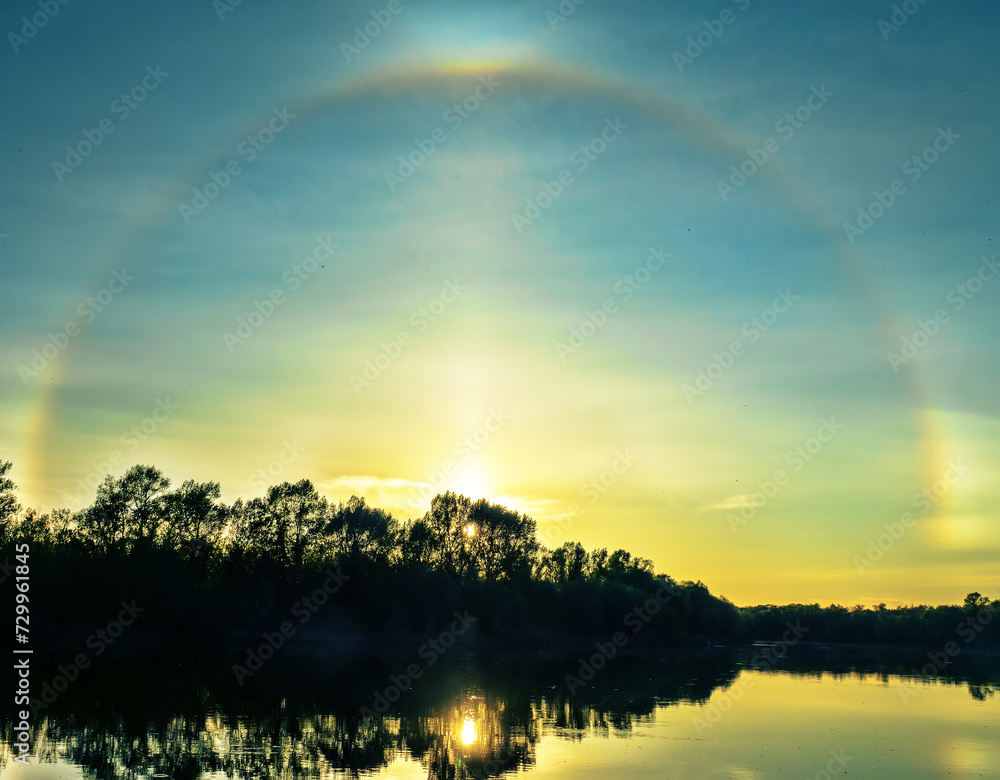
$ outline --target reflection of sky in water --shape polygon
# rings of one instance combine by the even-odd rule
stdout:
[[[537,774],[544,777],[601,777],[634,778],[655,776],[677,778],[718,777],[730,778],[813,777],[826,769],[834,754],[851,758],[835,776],[889,779],[901,778],[996,777],[1000,761],[1000,704],[994,695],[981,702],[970,696],[967,686],[917,682],[915,690],[901,677],[814,676],[745,672],[729,689],[717,689],[706,704],[683,703],[657,708],[654,719],[635,725],[627,739],[569,741],[551,733],[544,735],[537,749]],[[712,717],[715,723],[698,729]]]
[[[745,670],[731,685],[716,688],[707,701],[660,702],[651,713],[635,712],[632,717],[572,704],[560,696],[536,698],[518,707],[490,695],[464,695],[449,705],[417,714],[359,723],[330,715],[285,713],[274,723],[249,723],[216,712],[199,723],[173,717],[166,733],[148,732],[149,755],[187,753],[200,761],[206,778],[241,777],[351,777],[343,760],[375,757],[375,763],[357,767],[362,776],[390,778],[493,777],[520,771],[542,778],[756,778],[784,776],[813,777],[837,757],[846,758],[847,776],[888,778],[995,777],[1000,763],[1000,703],[990,686],[980,686],[975,696],[964,683],[914,681],[896,676],[771,673]],[[58,762],[27,770],[12,763],[9,751],[0,780],[24,777],[63,780],[82,777],[79,767],[66,762],[66,748],[94,748],[84,742],[114,737],[112,730],[82,734],[63,724],[47,723],[47,735],[36,735],[36,745]],[[151,778],[152,764],[132,761],[133,773],[122,752],[130,742],[117,734],[114,777]]]

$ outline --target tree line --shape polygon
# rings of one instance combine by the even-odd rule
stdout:
[[[287,610],[335,568],[346,577],[346,585],[324,609],[312,628],[340,636],[416,635],[443,626],[456,609],[467,609],[477,616],[475,638],[486,641],[540,643],[607,635],[622,628],[622,618],[667,585],[672,597],[635,642],[697,644],[712,640],[778,639],[796,619],[809,629],[805,641],[877,642],[934,642],[953,635],[961,618],[975,614],[977,647],[999,643],[1000,602],[972,593],[963,606],[876,609],[797,605],[738,608],[699,582],[678,582],[654,569],[653,562],[624,550],[588,549],[573,541],[550,550],[538,542],[536,522],[529,515],[449,491],[435,496],[424,516],[402,522],[356,495],[342,503],[330,503],[307,479],[270,486],[263,497],[222,503],[219,483],[188,480],[176,487],[154,466],[135,465],[119,477],[105,476],[91,505],[77,512],[59,508],[46,513],[19,505],[8,462],[0,461],[0,547],[9,557],[16,542],[30,541],[32,553],[32,599],[40,633],[54,642],[77,635],[117,610],[120,599],[136,599],[149,617],[133,634],[156,644],[217,645],[288,618]],[[10,593],[0,591],[0,603],[9,603]]]
[[[449,491],[435,496],[423,517],[403,523],[357,496],[333,505],[307,479],[271,486],[264,497],[227,505],[220,501],[220,483],[188,480],[172,490],[170,480],[153,466],[135,465],[118,478],[108,474],[97,489],[94,504],[78,512],[60,508],[48,513],[19,507],[13,484],[6,476],[12,464],[0,462],[0,531],[5,541],[16,537],[49,547],[71,549],[97,557],[116,558],[156,550],[172,552],[207,573],[219,567],[300,569],[333,563],[353,569],[379,570],[387,567],[422,568],[441,572],[464,581],[513,582],[534,579],[558,584],[581,579],[606,579],[653,574],[652,562],[623,550],[587,552],[580,544],[569,542],[554,550],[544,549],[536,539],[536,523],[531,517],[481,499],[476,501]]]

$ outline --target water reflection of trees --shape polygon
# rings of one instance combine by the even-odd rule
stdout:
[[[177,780],[194,780],[206,773],[258,780],[305,780],[366,775],[403,759],[421,764],[430,780],[498,777],[535,764],[537,744],[544,735],[574,740],[613,735],[654,719],[657,707],[681,702],[706,702],[716,688],[732,685],[742,668],[754,665],[746,654],[699,655],[666,652],[623,657],[608,665],[591,683],[571,697],[564,676],[576,672],[577,658],[503,655],[449,659],[433,668],[382,717],[363,717],[359,712],[400,668],[400,659],[353,660],[349,664],[280,662],[245,687],[237,686],[228,666],[204,666],[192,678],[189,665],[148,664],[132,667],[94,667],[32,723],[34,752],[42,761],[69,760],[100,780],[162,775]],[[872,675],[905,674],[910,662],[827,658],[816,664],[800,658],[782,663],[796,674]],[[979,676],[958,678],[978,700],[994,695],[1000,675],[980,671]],[[6,745],[11,744],[13,723],[4,726]]]
[[[424,765],[430,778],[487,778],[533,764],[539,726],[533,718],[508,717],[504,701],[483,701],[475,708],[476,738],[463,738],[464,713],[470,700],[421,717],[365,718],[307,713],[284,713],[255,722],[219,714],[174,718],[169,723],[151,724],[144,729],[131,729],[123,719],[105,721],[92,717],[45,717],[32,734],[40,761],[53,761],[58,757],[84,767],[92,776],[105,780],[162,775],[179,780],[194,780],[206,772],[222,772],[228,777],[262,780],[287,780],[361,774],[381,768],[405,756]]]
[[[795,648],[794,652],[778,658],[773,647],[760,646],[743,654],[748,667],[765,671],[790,672],[801,676],[843,678],[875,678],[886,684],[892,679],[902,679],[914,684],[937,684],[966,687],[972,698],[981,701],[995,694],[1000,680],[1000,657],[991,653],[961,653],[951,657],[943,664],[938,660],[932,660],[931,654],[940,659],[943,653],[914,648],[891,649],[847,646],[804,645]]]
[[[180,780],[194,780],[206,772],[259,780],[295,780],[362,775],[402,759],[421,763],[430,778],[495,778],[535,763],[535,748],[543,733],[576,739],[631,729],[634,723],[652,718],[657,706],[666,702],[706,700],[716,685],[733,680],[739,671],[730,659],[678,656],[667,661],[656,656],[621,659],[572,697],[563,680],[578,665],[575,657],[498,656],[449,660],[432,669],[381,718],[362,717],[360,710],[400,667],[398,658],[339,666],[313,663],[277,667],[245,687],[236,686],[228,666],[200,670],[194,678],[168,663],[94,668],[32,722],[34,754],[42,761],[67,760],[84,767],[90,776],[105,780],[163,775]],[[6,725],[8,745],[13,724]]]
[[[998,686],[992,685],[984,685],[976,684],[969,682],[969,691],[971,696],[978,701],[984,701],[988,698],[994,696],[998,690]]]

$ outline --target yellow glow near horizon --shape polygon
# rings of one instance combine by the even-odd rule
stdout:
[[[475,724],[473,720],[469,718],[466,718],[463,724],[461,735],[462,744],[467,745],[472,744],[477,739],[477,733]]]

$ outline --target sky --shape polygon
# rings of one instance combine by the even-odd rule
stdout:
[[[334,502],[359,493],[404,520],[422,516],[434,494],[451,489],[533,515],[543,543],[629,549],[679,580],[698,580],[735,603],[956,603],[969,591],[1000,589],[1000,403],[997,396],[1000,269],[996,261],[997,6],[988,2],[837,3],[836,7],[744,0],[665,4],[652,2],[304,2],[48,3],[17,0],[0,11],[5,118],[0,128],[0,451],[27,507],[82,509],[102,478],[138,463],[156,465],[172,480],[218,480],[226,501],[263,495],[268,485],[308,478]]]

